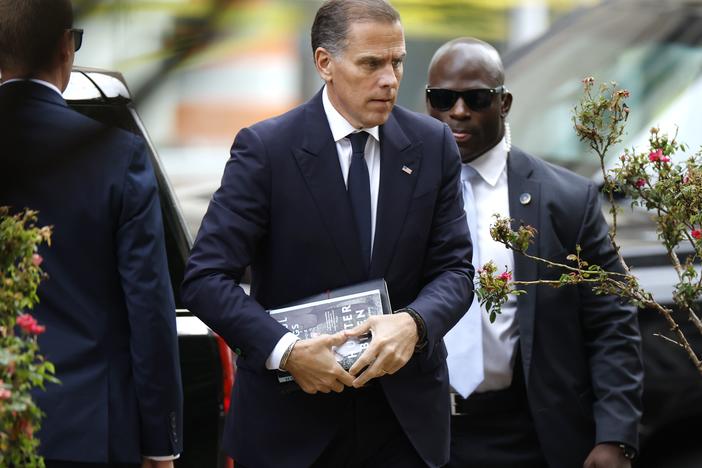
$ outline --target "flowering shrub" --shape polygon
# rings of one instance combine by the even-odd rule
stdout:
[[[636,306],[655,310],[665,318],[676,339],[657,335],[685,349],[697,369],[702,373],[702,361],[680,328],[671,308],[659,304],[652,294],[642,289],[622,257],[616,240],[618,207],[615,202],[615,193],[624,193],[631,201],[632,207],[642,207],[653,214],[658,235],[678,276],[678,282],[674,287],[673,298],[676,309],[695,325],[697,331],[702,334],[699,305],[702,298],[702,278],[693,265],[702,259],[702,150],[690,156],[683,163],[674,163],[676,154],[688,150],[684,145],[655,128],[651,128],[648,148],[644,151],[626,150],[615,167],[609,171],[605,164],[607,153],[612,146],[620,142],[630,110],[625,103],[629,91],[617,88],[616,83],[602,84],[596,93],[594,79],[586,77],[583,81],[584,95],[580,103],[575,107],[573,119],[576,133],[599,158],[601,171],[604,179],[603,191],[609,198],[612,220],[609,237],[624,267],[625,273],[605,271],[600,266],[590,265],[580,257],[580,246],[568,257],[566,265],[526,254],[527,247],[537,233],[533,227],[523,226],[513,232],[510,220],[497,216],[495,224],[491,226],[491,236],[513,250],[534,260],[559,269],[563,272],[558,280],[499,282],[499,276],[494,276],[495,270],[481,269],[489,276],[479,275],[479,298],[488,308],[488,314],[499,313],[499,306],[505,302],[507,294],[524,292],[515,289],[518,285],[533,284],[545,284],[556,287],[573,284],[589,283],[596,294],[615,294],[628,300]]]
[[[40,426],[42,413],[33,401],[30,392],[35,387],[43,388],[45,382],[56,382],[53,365],[40,355],[36,336],[45,331],[45,327],[37,323],[36,319],[27,312],[38,302],[37,288],[44,275],[40,268],[43,258],[36,252],[41,243],[50,243],[51,231],[49,227],[38,228],[33,224],[37,221],[36,212],[28,211],[11,216],[7,207],[0,207],[0,466],[43,467],[45,462],[35,453],[40,442],[33,436]]]

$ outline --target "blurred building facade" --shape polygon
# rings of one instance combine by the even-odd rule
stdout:
[[[192,230],[196,230],[212,193],[216,188],[234,136],[243,127],[284,112],[307,99],[322,86],[312,63],[309,29],[321,0],[75,0],[78,27],[85,29],[85,44],[75,59],[78,65],[118,70],[125,75],[138,109],[167,167]],[[394,0],[393,4],[401,13],[405,28],[408,53],[399,104],[423,112],[423,88],[429,59],[438,46],[451,38],[469,35],[488,41],[502,51],[516,47],[543,32],[554,19],[575,9],[595,4],[597,0]]]

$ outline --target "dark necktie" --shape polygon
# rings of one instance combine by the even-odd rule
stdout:
[[[359,235],[362,250],[364,267],[368,273],[371,255],[371,205],[369,171],[364,156],[364,152],[367,139],[369,133],[363,132],[348,134],[352,147],[352,159],[348,174],[347,187],[353,213]]]

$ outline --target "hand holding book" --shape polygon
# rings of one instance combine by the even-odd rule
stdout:
[[[298,341],[287,359],[285,370],[291,374],[299,386],[307,393],[313,394],[318,392],[327,393],[332,391],[339,392],[343,391],[344,387],[352,385],[354,379],[338,362],[331,347],[341,346],[347,341],[347,337],[342,331],[331,335],[325,335]]]
[[[348,371],[355,378],[351,384],[356,388],[361,387],[374,378],[380,377],[386,374],[393,374],[403,367],[412,356],[419,338],[415,321],[407,312],[388,315],[373,316],[358,326],[344,333],[349,337],[358,337],[371,331],[373,338],[369,345]]]

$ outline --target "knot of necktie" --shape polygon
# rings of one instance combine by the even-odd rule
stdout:
[[[365,147],[368,136],[368,133],[364,131],[349,134],[348,137],[351,143],[353,156],[355,157],[364,155]]]

